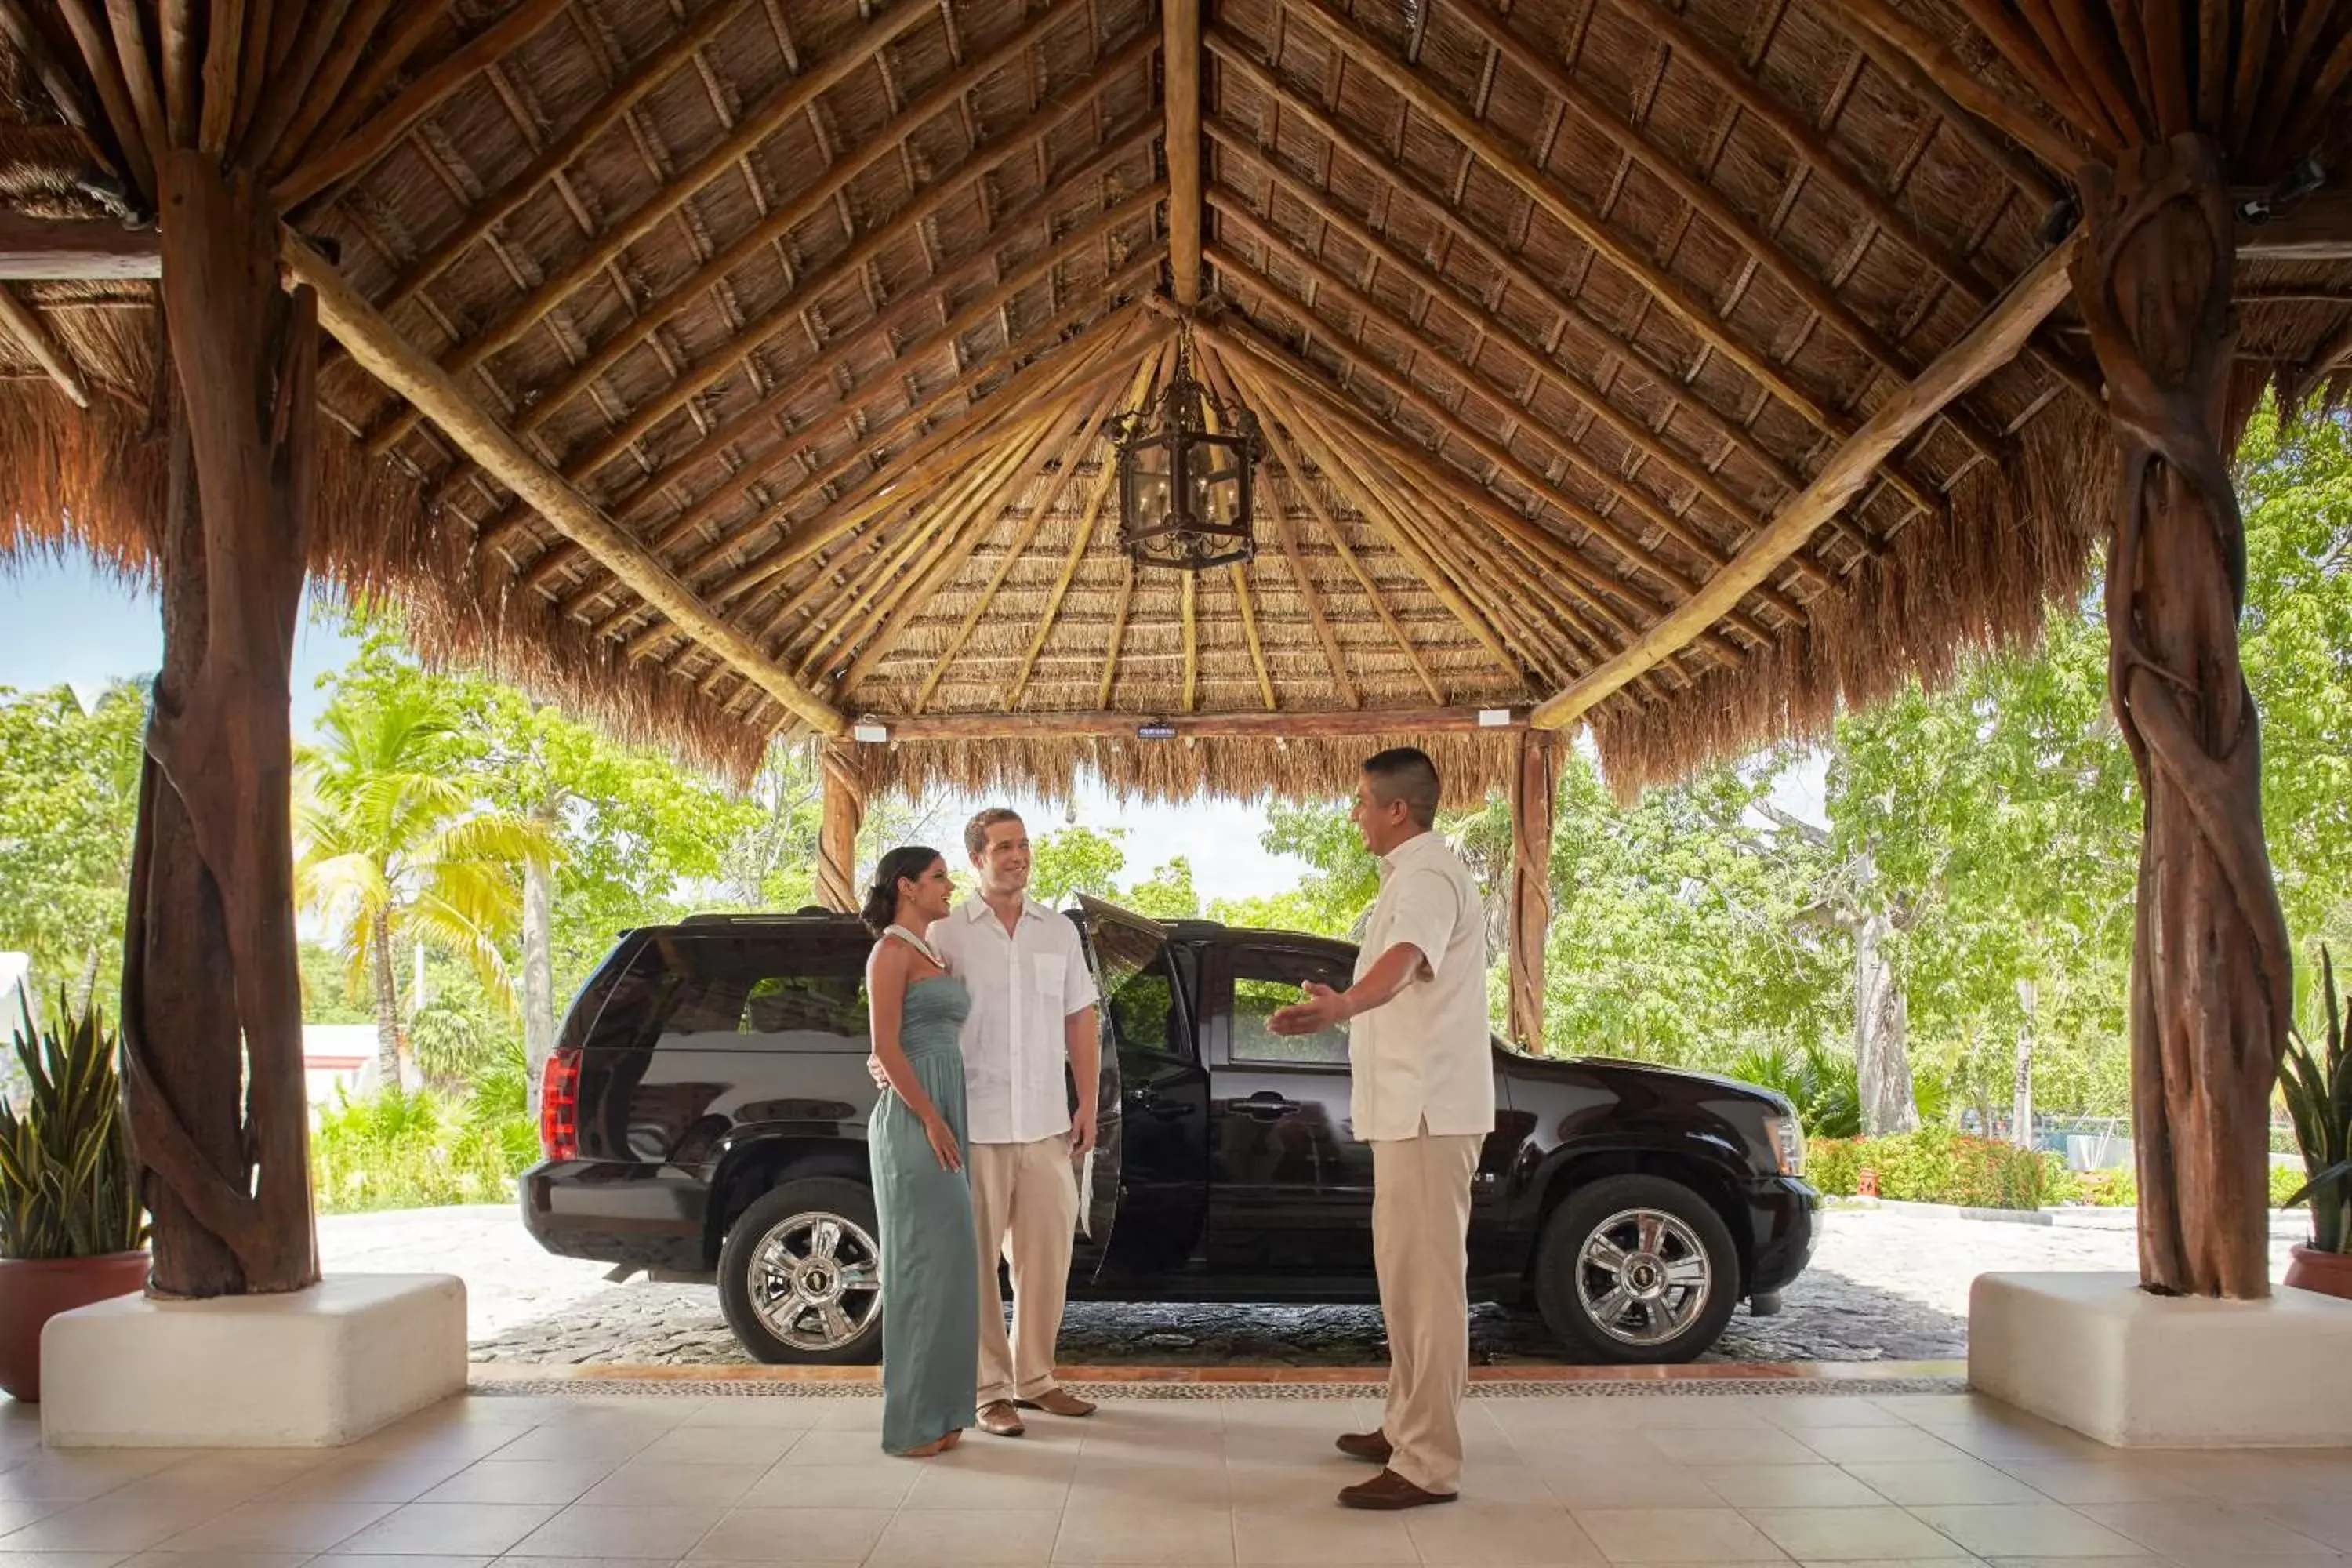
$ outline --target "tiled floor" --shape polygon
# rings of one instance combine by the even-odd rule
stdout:
[[[0,1405],[0,1568],[481,1568],[495,1563],[634,1568],[729,1563],[874,1564],[876,1568],[1030,1568],[1102,1563],[1162,1568],[1292,1564],[2084,1564],[2084,1568],[2352,1565],[2352,1451],[2121,1455],[1968,1395],[1663,1395],[1473,1399],[1465,1410],[1471,1460],[1461,1503],[1407,1515],[1349,1514],[1332,1504],[1337,1489],[1369,1473],[1329,1451],[1333,1435],[1375,1422],[1376,1405],[1339,1399],[1126,1400],[1079,1424],[1038,1417],[1017,1443],[975,1436],[941,1460],[894,1461],[876,1448],[879,1403],[869,1397],[473,1397],[454,1402],[352,1448],[326,1453],[46,1453],[31,1409]]]

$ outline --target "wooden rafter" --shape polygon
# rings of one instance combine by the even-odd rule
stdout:
[[[1004,690],[999,705],[1007,712],[1016,708],[1057,621],[1063,605],[1098,527],[1101,512],[1118,478],[1116,461],[1105,458],[1019,668]],[[1164,342],[1143,353],[1135,380],[1129,384],[1127,406],[1139,405],[1166,366]]]
[[[2072,237],[2044,257],[1984,313],[1971,329],[1916,380],[1875,411],[1860,434],[1839,449],[1802,495],[1780,510],[1769,528],[1744,545],[1738,558],[1707,583],[1698,595],[1645,631],[1637,643],[1538,708],[1532,719],[1545,728],[1562,728],[1704,628],[1717,611],[1771,569],[1830,511],[1846,501],[1886,455],[1933,418],[1937,410],[2015,356],[2042,320],[2067,298],[2072,287],[2067,269],[2078,243]]]
[[[1238,563],[1227,567],[1228,581],[1235,595],[1246,647],[1251,658],[1264,706],[1269,712],[1276,710],[1278,704],[1258,626],[1255,609],[1248,584],[1246,565]]]
[[[1200,640],[1198,616],[1199,574],[1192,572],[1180,573],[1179,593],[1182,653],[1181,710],[1188,714],[1197,711],[1200,667]]]
[[[1245,400],[1256,409],[1267,437],[1270,456],[1279,462],[1297,493],[1307,504],[1382,624],[1403,654],[1433,702],[1443,705],[1447,700],[1442,687],[1348,541],[1339,522],[1326,505],[1309,475],[1305,462],[1285,431],[1283,416],[1288,407],[1287,400],[1276,395],[1255,378],[1250,368],[1237,360],[1226,363],[1226,373],[1237,381]]]
[[[1111,701],[1131,608],[1136,579],[1136,569],[1131,560],[1121,576],[1114,608],[1113,623],[1108,637],[1103,666],[1098,683],[1097,707],[1108,709]]]
[[[365,371],[421,407],[430,408],[436,422],[502,483],[530,498],[542,515],[593,552],[643,598],[820,732],[839,733],[844,722],[835,709],[772,663],[744,635],[714,614],[638,544],[526,450],[511,433],[472,402],[457,382],[410,344],[332,268],[289,231],[284,242],[284,262],[295,279],[317,290],[320,321]]]
[[[788,122],[804,113],[826,91],[869,64],[886,46],[921,22],[938,17],[937,0],[898,0],[870,22],[849,47],[796,76],[758,110],[744,117],[732,132],[613,226],[583,255],[548,279],[486,331],[454,346],[438,359],[442,368],[456,375],[469,373],[531,330],[576,292],[596,279],[632,246],[656,230],[706,185],[730,174],[740,161]],[[382,456],[416,426],[415,410],[396,412],[366,443],[371,456]]]
[[[1199,303],[1202,255],[1202,204],[1201,33],[1202,0],[1162,0],[1163,147],[1169,176],[1168,223],[1171,293],[1178,304],[1190,308]]]
[[[1899,12],[1885,0],[1836,0],[1832,7],[1912,62],[1922,73],[1969,113],[2025,146],[2052,169],[2069,173],[2082,160],[2084,152],[2055,128],[2022,109],[1976,71],[1960,61],[1943,39]]]
[[[12,336],[30,353],[67,398],[79,407],[89,408],[90,401],[89,393],[68,351],[55,337],[35,311],[16,297],[5,283],[0,283],[0,336]]]
[[[1485,708],[1440,706],[1421,710],[1339,710],[1167,715],[1119,711],[944,714],[916,717],[876,716],[892,742],[961,742],[1003,739],[1134,739],[1139,721],[1147,718],[1171,725],[1182,738],[1352,738],[1368,736],[1525,731],[1528,727],[1525,715],[1499,705]]]

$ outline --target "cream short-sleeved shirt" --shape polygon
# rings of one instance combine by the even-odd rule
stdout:
[[[1424,830],[1380,861],[1381,890],[1370,915],[1356,968],[1359,981],[1391,946],[1410,942],[1425,960],[1416,976],[1389,1003],[1356,1015],[1349,1022],[1353,1134],[1361,1141],[1402,1140],[1420,1135],[1485,1135],[1493,1130],[1496,1107],[1487,1006],[1484,910],[1475,879],[1450,846],[1437,833]]]
[[[1073,922],[1033,900],[1026,900],[1013,932],[975,894],[931,926],[928,938],[970,995],[970,1009],[960,1037],[966,1078],[969,1140],[976,1143],[1026,1143],[1066,1133],[1072,1126],[1066,1081],[1065,1018],[1095,1004],[1098,993]]]

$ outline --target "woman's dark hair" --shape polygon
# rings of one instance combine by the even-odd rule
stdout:
[[[897,911],[899,880],[919,880],[932,864],[944,858],[937,850],[918,844],[892,848],[880,858],[861,913],[863,923],[878,937],[893,921]]]

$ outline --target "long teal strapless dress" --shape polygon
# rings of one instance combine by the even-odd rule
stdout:
[[[899,1454],[974,1424],[978,1333],[978,1250],[967,1177],[963,1170],[943,1171],[919,1121],[894,1092],[883,1093],[869,1120],[869,1149],[880,1235],[883,1310],[883,1448]],[[966,1088],[959,1038],[971,1002],[961,980],[935,974],[908,985],[899,1040],[922,1086],[968,1152]]]

